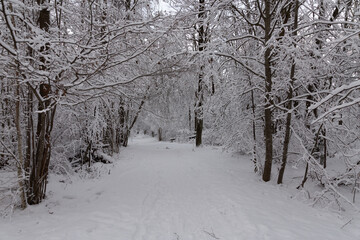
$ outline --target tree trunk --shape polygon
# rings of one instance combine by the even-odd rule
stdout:
[[[33,108],[32,103],[33,99],[33,95],[31,90],[28,86],[28,91],[26,111],[27,126],[26,129],[26,153],[24,165],[24,169],[26,176],[26,184],[27,190],[29,187],[29,181],[30,165],[33,158],[33,151],[34,147],[33,142],[34,144],[33,124],[32,114]]]
[[[50,100],[46,100],[43,102],[39,102],[38,111],[39,109],[37,128],[36,137],[35,152],[35,156],[33,160],[32,169],[30,176],[30,187],[28,196],[28,200],[29,204],[36,204],[40,203],[45,196],[45,192],[46,188],[51,147],[50,149],[50,137],[54,112],[52,112],[56,110],[47,109],[50,107]],[[51,91],[50,85],[44,83],[40,85],[40,94],[43,99],[47,99]]]
[[[292,106],[293,90],[295,79],[295,67],[296,67],[294,58],[293,60],[292,58],[292,62],[290,74],[290,84],[288,92],[288,102],[287,107],[288,111],[287,113],[285,129],[284,144],[282,158],[281,168],[280,168],[278,177],[277,184],[281,184],[282,183],[286,165],[287,163],[288,151],[290,140],[291,124],[292,116],[291,109],[292,111]],[[294,11],[294,19],[293,32],[293,36],[297,36],[298,18],[298,7],[299,2],[295,0]],[[293,47],[296,47],[295,43]]]
[[[192,127],[190,126],[192,126],[191,121],[192,123],[191,110],[189,105],[188,119],[189,121],[189,131],[191,132],[192,131]]]
[[[265,33],[265,40],[266,48],[264,56],[265,78],[265,110],[264,114],[265,122],[264,134],[265,144],[265,160],[263,176],[263,181],[268,182],[271,177],[271,173],[273,153],[273,147],[272,124],[273,126],[272,117],[272,112],[271,108],[273,104],[271,93],[272,91],[272,80],[271,57],[271,48],[268,44],[271,36],[271,22],[272,18],[271,13],[271,6],[272,1],[268,0],[265,3],[264,15]]]
[[[135,124],[141,112],[142,108],[146,101],[147,95],[147,93],[146,93],[140,104],[136,113],[129,126],[128,124],[129,110],[126,112],[124,120],[123,139],[122,145],[123,147],[127,147],[128,143],[128,139],[130,135],[131,131]],[[150,88],[150,85],[147,89],[147,92]]]
[[[196,96],[197,94],[197,102],[195,110],[195,121],[196,141],[196,145],[197,147],[201,145],[202,144],[202,140],[203,120],[203,107],[202,103],[203,99],[202,86],[202,82],[203,78],[201,72],[199,75],[198,90]]]
[[[255,91],[251,90],[251,108],[253,117],[252,122],[252,126],[253,144],[253,160],[252,160],[254,164],[254,172],[256,173],[259,171],[257,157],[257,148],[256,129],[256,109],[254,96],[254,92]],[[249,78],[249,86],[252,87],[252,85],[250,77]]]
[[[51,91],[51,87],[50,82],[43,81],[39,86],[39,96],[38,113],[35,148],[33,149],[34,153],[29,182],[28,197],[28,204],[38,204],[43,200],[45,196],[47,180],[51,151],[50,137],[52,129],[53,122],[55,115],[55,106],[51,107],[51,101],[50,97]],[[48,33],[50,25],[50,13],[46,0],[37,0],[37,4],[42,7],[39,13],[38,23],[39,28]],[[40,58],[41,65],[38,67],[43,71],[47,71],[47,61],[42,55]],[[49,44],[45,42],[40,51],[45,54],[49,49]]]
[[[198,88],[196,94],[196,99],[197,99],[195,111],[195,121],[196,141],[196,145],[197,147],[201,145],[202,143],[203,120],[203,79],[204,75],[203,70],[204,72],[204,67],[203,64],[200,68],[200,72],[198,76]],[[205,25],[204,21],[205,15],[205,0],[199,0],[199,9],[198,18],[199,22],[198,33],[198,41],[197,39],[198,50],[200,53],[205,50],[206,46],[205,45],[208,39],[207,38],[207,31],[204,25]]]
[[[128,113],[125,110],[125,104],[122,98],[120,99],[119,116],[120,127],[119,132],[119,146],[123,146],[125,141],[126,135],[127,118],[126,114]]]
[[[202,143],[202,137],[203,123],[203,119],[201,118],[197,118],[196,127],[196,145],[197,147],[201,145]]]
[[[162,141],[162,129],[160,128],[158,128],[158,141]]]
[[[322,162],[324,169],[327,167],[327,143],[326,134],[326,130],[324,127],[323,132],[323,141],[324,147],[323,158],[322,157],[323,164]]]
[[[20,192],[21,204],[21,208],[24,209],[27,207],[26,197],[25,190],[25,176],[23,166],[23,162],[24,162],[23,158],[22,137],[20,118],[20,84],[18,80],[16,87],[15,98],[16,96],[15,113],[15,122],[17,134],[17,143],[18,156],[17,169],[18,181]]]

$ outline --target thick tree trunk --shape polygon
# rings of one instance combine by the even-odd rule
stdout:
[[[271,111],[272,103],[272,98],[271,94],[272,90],[272,80],[271,57],[271,46],[268,45],[271,35],[271,22],[272,18],[271,13],[271,6],[272,1],[268,0],[265,3],[264,19],[265,27],[265,40],[266,48],[264,56],[265,78],[265,108],[264,117],[265,125],[264,129],[265,149],[265,160],[263,176],[263,181],[269,181],[271,177],[271,173],[273,153],[273,147],[272,124],[273,126],[272,117],[272,109]]]
[[[196,101],[197,99],[195,110],[195,121],[196,141],[196,145],[197,147],[201,145],[202,143],[203,120],[203,79],[204,75],[203,70],[204,72],[204,67],[203,64],[200,68],[200,72],[198,76],[198,88],[196,94]],[[204,51],[206,47],[205,45],[208,39],[207,32],[205,26],[204,20],[205,16],[205,0],[199,0],[199,9],[198,18],[199,22],[198,35],[198,42],[197,40],[198,47],[198,51],[200,52]]]
[[[50,140],[50,136],[52,128],[52,123],[54,115],[55,109],[48,109],[50,106],[50,100],[46,100],[43,102],[39,102],[39,110],[37,127],[36,138],[35,151],[35,155],[33,161],[32,168],[30,176],[30,186],[29,190],[28,199],[29,204],[36,204],[40,203],[45,196],[49,164],[51,151]],[[47,99],[51,91],[50,85],[44,83],[40,85],[40,94],[43,99]]]
[[[199,75],[198,90],[196,96],[197,94],[197,101],[195,111],[195,121],[196,141],[196,145],[197,147],[201,145],[202,144],[202,140],[203,120],[203,104],[202,106],[203,99],[202,86],[202,82],[203,78],[201,72]]]
[[[201,145],[202,143],[202,137],[203,123],[203,119],[201,118],[197,118],[196,127],[196,145],[197,147]]]
[[[158,128],[158,141],[162,141],[162,128]]]
[[[38,108],[39,114],[38,114],[35,146],[33,150],[34,154],[29,181],[28,198],[28,204],[38,204],[43,200],[45,196],[47,180],[51,151],[50,135],[52,130],[53,120],[55,116],[55,107],[50,106],[51,102],[50,96],[51,92],[51,87],[50,82],[43,82],[39,86],[39,104]],[[50,13],[46,0],[37,0],[38,5],[41,7],[38,20],[39,28],[48,33],[50,25]],[[42,56],[40,57],[41,65],[38,67],[43,71],[47,71],[47,60]],[[39,49],[44,54],[49,50],[49,46],[47,42]]]

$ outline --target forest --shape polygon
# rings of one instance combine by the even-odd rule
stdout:
[[[360,0],[84,0],[1,0],[0,11],[0,165],[0,198],[13,208],[22,209],[42,203],[47,196],[47,187],[50,174],[78,174],[98,162],[107,165],[128,146],[130,138],[140,133],[155,137],[158,141],[193,142],[196,150],[208,146],[220,147],[225,151],[250,156],[253,175],[264,183],[286,184],[286,179],[296,178],[298,191],[303,191],[314,201],[341,208],[344,204],[356,209],[360,187]],[[289,168],[297,168],[302,176],[287,176]]]

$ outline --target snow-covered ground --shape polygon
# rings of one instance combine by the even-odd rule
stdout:
[[[72,183],[53,175],[50,180],[48,199],[39,206],[31,206],[24,211],[16,211],[11,218],[0,219],[0,240],[22,239],[27,240],[103,240],[210,240],[214,239],[229,240],[268,240],[295,239],[317,240],[321,239],[352,240],[360,239],[360,219],[357,215],[347,212],[341,215],[325,209],[313,208],[294,198],[287,187],[276,186],[272,183],[263,183],[252,171],[252,165],[248,158],[223,153],[218,149],[207,148],[194,149],[192,144],[159,143],[150,138],[135,138],[129,147],[122,152],[110,173],[91,180],[77,180],[72,176]]]

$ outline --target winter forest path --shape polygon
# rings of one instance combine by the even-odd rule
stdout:
[[[98,179],[72,182],[69,186],[52,178],[49,188],[53,192],[46,202],[38,206],[32,206],[24,212],[15,215],[12,220],[0,220],[0,240],[24,239],[29,240],[139,240],[221,240],[312,239],[360,239],[354,226],[340,229],[348,220],[326,211],[312,208],[292,198],[285,188],[275,186],[270,183],[263,183],[251,172],[252,166],[247,157],[232,156],[217,149],[207,148],[194,149],[192,144],[159,143],[149,138],[135,138],[129,147],[121,153],[111,173]]]

